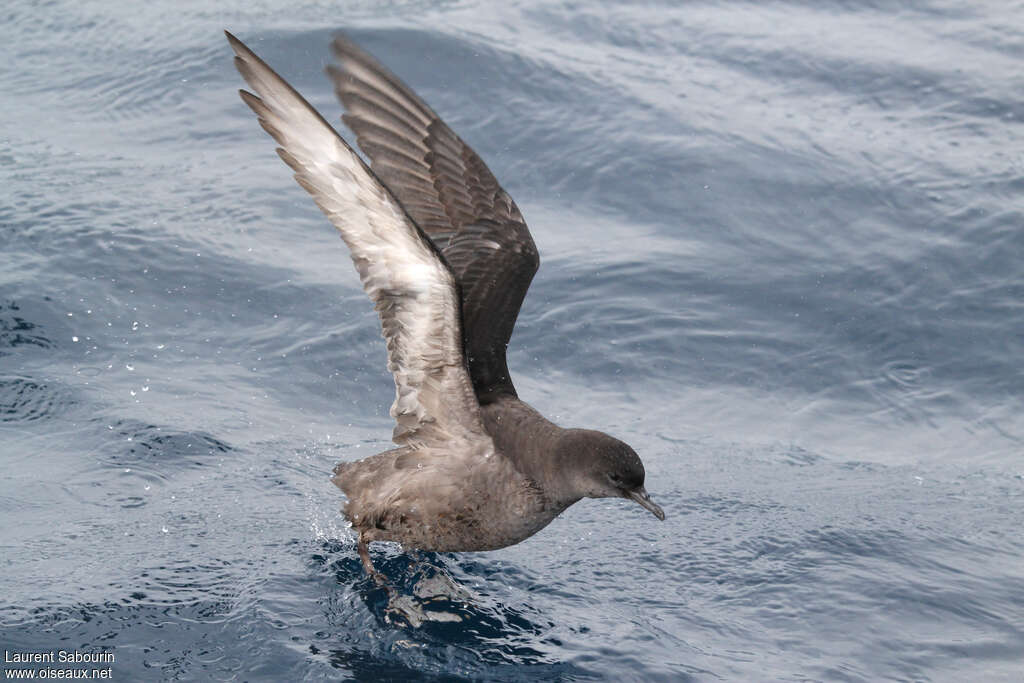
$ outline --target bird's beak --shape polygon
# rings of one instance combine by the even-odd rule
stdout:
[[[646,492],[645,488],[641,486],[639,488],[625,492],[625,497],[634,501],[655,515],[658,519],[663,521],[665,518],[665,514],[661,507],[656,504],[651,500],[650,495]]]

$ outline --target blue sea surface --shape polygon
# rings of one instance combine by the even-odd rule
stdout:
[[[10,3],[0,14],[0,512],[0,647],[11,653],[59,651],[113,654],[112,680],[633,680],[1020,681],[1024,673],[1024,11],[1019,2],[541,2],[99,2]],[[520,397],[562,425],[600,428],[632,444],[647,465],[647,488],[668,515],[663,524],[627,500],[585,500],[518,546],[488,553],[426,554],[375,545],[375,561],[397,588],[393,599],[365,576],[329,476],[334,465],[390,448],[392,388],[378,322],[341,241],[284,165],[236,91],[241,87],[222,28],[247,42],[347,136],[325,67],[332,35],[345,31],[410,84],[486,161],[523,211],[541,252],[542,267],[526,299],[508,355]]]

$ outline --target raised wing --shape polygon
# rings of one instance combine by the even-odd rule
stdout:
[[[516,396],[506,365],[506,350],[521,304],[539,264],[538,252],[520,211],[479,157],[417,95],[375,59],[346,38],[338,36],[332,45],[340,65],[327,67],[337,94],[347,110],[342,120],[355,132],[360,149],[371,159],[373,169],[423,231],[428,234],[452,268],[461,289],[465,347],[474,388],[481,403],[487,403],[502,394]]]
[[[295,172],[294,178],[308,191],[348,245],[365,290],[376,305],[387,344],[388,367],[395,377],[396,398],[390,412],[397,422],[393,437],[396,444],[450,445],[452,441],[476,441],[482,447],[473,452],[489,452],[494,446],[483,428],[478,405],[467,371],[462,348],[458,293],[454,277],[427,237],[421,232],[368,167],[322,117],[295,90],[234,36],[225,32],[235,55],[235,66],[256,94],[240,91],[243,100],[258,115],[261,126],[279,143],[278,154]]]

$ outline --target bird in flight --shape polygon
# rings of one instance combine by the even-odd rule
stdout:
[[[560,428],[518,398],[507,367],[506,350],[524,296],[539,265],[539,254],[518,207],[480,158],[402,81],[345,36],[331,44],[337,61],[326,69],[346,113],[342,117],[371,163],[369,167],[305,99],[236,37],[226,32],[236,67],[253,92],[239,93],[278,145],[277,152],[346,242],[364,288],[379,314],[397,394],[391,408],[396,448],[357,461],[338,464],[332,480],[348,497],[343,512],[358,533],[358,552],[367,573],[383,584],[385,578],[374,569],[368,548],[372,541],[395,541],[404,547],[432,551],[487,551],[519,543],[545,527],[564,510],[583,498],[621,497],[635,501],[663,521],[665,512],[647,495],[643,463],[630,445],[599,431]]]

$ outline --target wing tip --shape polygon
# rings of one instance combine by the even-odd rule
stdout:
[[[347,57],[354,57],[366,62],[368,57],[371,62],[377,62],[365,50],[360,47],[345,33],[339,32],[334,35],[331,42],[331,49],[334,55],[340,59]]]
[[[230,46],[236,54],[236,58],[253,54],[251,50],[239,39],[226,29],[222,30]]]
[[[274,73],[258,56],[241,41],[228,31],[224,30],[230,46],[235,53],[233,63],[236,69],[243,77],[246,82],[257,90],[255,81],[256,70],[262,67]]]
[[[341,63],[339,68],[342,74],[346,72],[346,62],[355,63],[383,78],[408,96],[412,91],[405,92],[408,88],[401,79],[369,52],[359,45],[345,33],[336,33],[331,42],[331,51],[335,58]],[[417,100],[418,96],[413,95],[413,101]]]

